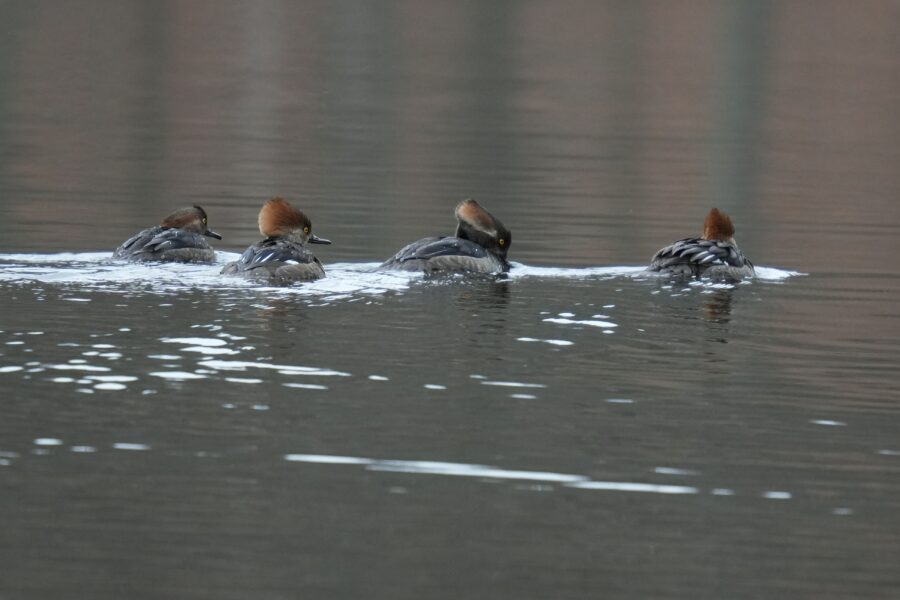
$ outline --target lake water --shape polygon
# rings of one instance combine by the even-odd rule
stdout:
[[[891,598],[900,586],[900,310],[900,120],[900,4],[889,2],[700,3],[391,2],[0,3],[0,598]],[[454,232],[453,206],[472,195],[514,231],[507,278],[424,280],[416,275],[371,271],[409,240]],[[332,246],[315,246],[329,278],[289,288],[265,288],[217,276],[219,267],[257,239],[256,216],[263,201],[277,193],[303,208]],[[711,205],[732,214],[741,247],[760,269],[757,279],[733,286],[648,279],[638,273],[659,246],[698,233]],[[177,207],[201,203],[220,234],[218,265],[129,265],[108,259],[116,245]]]

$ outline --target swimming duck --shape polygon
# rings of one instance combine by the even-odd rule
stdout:
[[[716,208],[712,208],[705,219],[703,235],[698,238],[685,238],[661,249],[653,256],[647,271],[670,275],[698,278],[702,277],[718,279],[738,280],[755,275],[753,264],[740,250],[734,238],[735,229],[730,218]]]
[[[497,219],[472,199],[467,199],[457,205],[455,212],[458,224],[454,237],[429,237],[410,243],[381,265],[380,269],[419,271],[431,274],[461,272],[495,274],[507,272],[510,266],[506,258],[511,242],[511,232]]]
[[[312,233],[311,221],[303,212],[294,208],[284,198],[276,197],[266,202],[260,210],[258,218],[259,231],[266,238],[247,248],[239,259],[226,265],[222,270],[221,274],[238,276],[271,284],[287,284],[299,281],[313,280],[325,277],[325,271],[321,263],[306,246],[307,243],[324,244],[332,244],[329,240],[318,237]]]
[[[203,208],[197,205],[177,210],[166,217],[159,226],[143,230],[130,238],[114,251],[113,257],[133,261],[194,262],[213,262],[215,258],[214,251],[204,237],[210,237],[221,240],[222,236],[208,228],[208,218]]]

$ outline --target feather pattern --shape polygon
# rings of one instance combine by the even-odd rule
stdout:
[[[716,271],[709,272],[711,268],[721,267],[718,271],[740,277],[753,275],[753,265],[743,254],[733,241],[719,240],[709,240],[701,238],[685,238],[661,249],[652,257],[648,271],[678,274],[686,273],[696,277],[717,275]]]
[[[497,219],[471,198],[459,203],[456,208],[457,228],[455,236],[423,238],[403,247],[392,257],[383,263],[379,268],[418,271],[429,273],[449,272],[502,273],[507,272],[510,266],[506,258],[511,242],[511,232]]]
[[[222,273],[229,275],[238,275],[271,283],[289,283],[293,281],[312,280],[325,277],[325,270],[321,263],[306,247],[287,238],[267,238],[247,248],[238,260],[228,264],[223,268]]]
[[[215,259],[214,251],[203,235],[183,229],[158,226],[140,232],[127,240],[118,248],[114,252],[113,257],[135,261],[211,262]]]
[[[448,272],[502,273],[509,268],[503,262],[480,245],[469,240],[455,237],[429,237],[416,241],[404,247],[379,268],[385,268],[416,271],[421,271],[429,273]]]

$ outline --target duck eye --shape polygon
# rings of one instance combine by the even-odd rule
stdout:
[[[505,239],[502,239],[502,238],[498,240],[498,244],[502,247],[503,246],[505,246]]]
[[[303,232],[304,230],[304,234],[309,234],[310,232],[310,228],[307,226],[308,227],[304,227]]]

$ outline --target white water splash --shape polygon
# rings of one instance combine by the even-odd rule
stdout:
[[[223,266],[239,257],[237,252],[216,251],[216,262],[208,265],[173,263],[132,263],[112,259],[110,252],[38,254],[0,254],[0,282],[24,282],[31,281],[54,284],[78,284],[88,291],[116,293],[134,293],[137,284],[144,292],[163,295],[192,288],[223,290],[254,290],[273,296],[309,296],[331,301],[363,296],[375,296],[407,290],[411,285],[425,279],[421,273],[401,271],[376,271],[379,262],[351,263],[337,263],[326,265],[327,277],[320,280],[281,287],[265,286],[239,278],[223,276],[219,273]],[[576,268],[530,266],[513,261],[511,271],[505,276],[512,281],[532,278],[583,279],[642,278],[646,274],[643,266],[580,267]],[[756,280],[778,282],[804,273],[770,267],[756,267]],[[64,300],[89,302],[90,298],[69,297]]]
[[[568,487],[585,490],[669,494],[700,494],[700,489],[690,486],[666,485],[640,482],[596,481],[584,475],[554,472],[505,469],[488,465],[432,461],[398,460],[366,458],[362,457],[306,454],[286,454],[283,459],[290,462],[336,465],[350,465],[363,466],[370,471],[480,478],[479,479],[532,481],[564,485]]]

